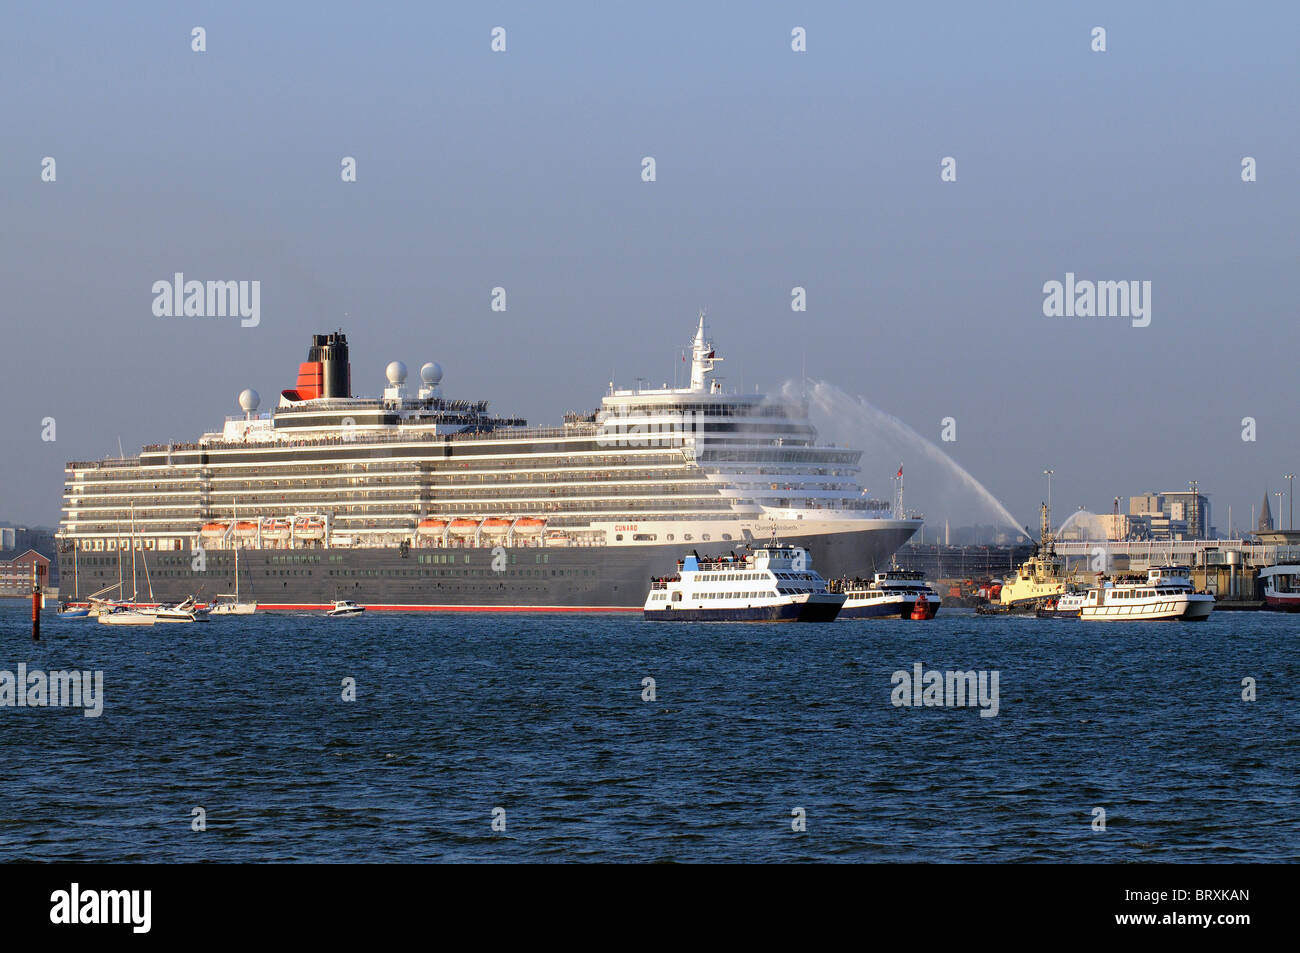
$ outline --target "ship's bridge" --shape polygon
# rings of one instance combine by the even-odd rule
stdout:
[[[850,512],[861,517],[863,510],[885,510],[888,506],[866,498],[857,480],[861,451],[817,444],[817,431],[809,420],[807,400],[766,395],[725,393],[713,373],[720,358],[706,334],[703,315],[690,348],[692,354],[691,377],[688,387],[615,389],[612,383],[596,417],[598,440],[603,447],[676,447],[718,490],[736,512],[779,512],[785,516],[809,509]]]

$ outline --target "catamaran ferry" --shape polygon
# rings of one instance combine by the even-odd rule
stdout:
[[[347,340],[343,332],[315,335],[294,387],[283,389],[274,411],[259,413],[260,398],[251,388],[240,395],[241,414],[193,442],[146,445],[136,457],[68,463],[59,538],[60,569],[84,591],[136,588],[121,576],[131,547],[144,551],[155,597],[167,603],[237,591],[261,610],[313,610],[346,599],[376,610],[640,611],[648,578],[692,546],[741,546],[775,536],[809,551],[829,575],[853,577],[887,567],[890,557],[922,524],[892,504],[867,497],[858,480],[862,450],[819,444],[804,399],[725,393],[714,371],[719,358],[701,320],[690,346],[690,382],[684,387],[617,389],[611,384],[597,411],[566,415],[561,427],[529,427],[524,419],[490,413],[487,402],[444,397],[440,366],[424,364],[416,393],[406,391],[406,366],[390,362],[381,398],[353,397]]]

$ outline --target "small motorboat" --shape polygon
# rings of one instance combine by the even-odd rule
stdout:
[[[335,617],[352,616],[361,614],[365,612],[365,607],[359,605],[354,602],[346,600],[340,600],[333,602],[332,607],[325,615]]]
[[[87,618],[90,614],[90,610],[89,606],[76,606],[65,603],[60,606],[57,612],[58,617],[63,618]]]

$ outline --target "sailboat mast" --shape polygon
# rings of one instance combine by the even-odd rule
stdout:
[[[137,584],[136,569],[135,539],[134,512],[133,503],[130,508],[131,521],[130,524],[130,538],[131,552],[133,593],[132,600],[133,604],[137,602],[138,590]]]

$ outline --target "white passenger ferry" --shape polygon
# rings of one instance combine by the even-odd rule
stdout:
[[[1105,580],[1081,593],[1067,593],[1058,599],[1056,615],[1065,615],[1076,606],[1078,610],[1078,617],[1090,621],[1143,621],[1166,620],[1198,621],[1208,618],[1215,605],[1214,595],[1193,590],[1189,567],[1179,566],[1151,567],[1145,582]]]
[[[773,544],[746,554],[705,558],[694,552],[678,562],[678,572],[670,577],[653,579],[644,607],[644,618],[665,621],[714,621],[827,622],[835,619],[846,599],[843,593],[830,593],[825,579],[812,569],[810,556],[804,548]]]
[[[1300,612],[1300,564],[1280,564],[1267,567],[1260,571],[1259,578],[1263,586],[1264,600],[1268,608],[1279,611]]]
[[[892,570],[875,573],[871,582],[860,579],[852,580],[833,580],[829,587],[832,591],[845,593],[846,600],[839,614],[839,618],[911,617],[919,600],[927,618],[932,618],[939,609],[941,597],[926,583],[924,573],[915,571]]]

